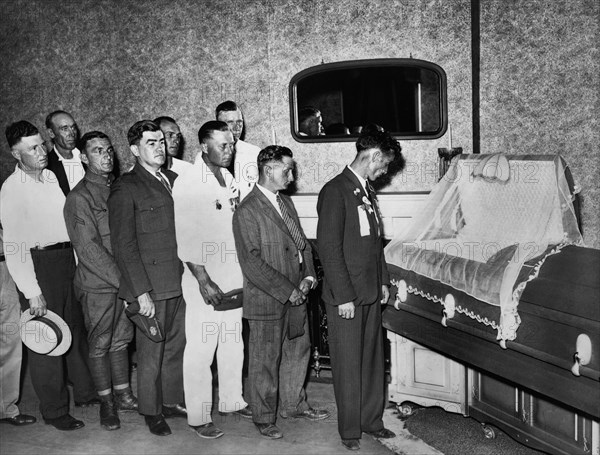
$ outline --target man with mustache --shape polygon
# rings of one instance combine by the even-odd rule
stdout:
[[[225,293],[242,288],[243,282],[242,272],[236,256],[232,227],[233,214],[239,202],[239,187],[227,168],[233,157],[233,137],[227,125],[219,121],[209,121],[202,125],[198,133],[200,152],[196,155],[194,165],[179,176],[173,194],[175,205],[175,219],[179,256],[186,264],[182,280],[183,295],[186,301],[186,330],[187,342],[184,355],[184,383],[189,425],[201,438],[214,439],[223,435],[223,431],[214,425],[211,416],[211,408],[213,393],[211,365],[216,355],[218,373],[218,409],[220,413],[251,418],[252,414],[242,396],[242,370],[244,358],[244,344],[242,338],[242,306],[220,311],[225,305]]]
[[[139,412],[144,415],[151,433],[162,436],[172,434],[164,418],[174,416],[187,416],[183,401],[183,352],[185,344],[184,320],[185,316],[185,304],[182,298],[181,279],[182,265],[177,255],[172,188],[176,174],[168,170],[160,170],[166,158],[164,134],[152,120],[142,120],[135,123],[128,131],[128,140],[132,154],[136,157],[136,163],[130,171],[122,175],[112,186],[108,201],[109,221],[113,254],[121,275],[118,297],[139,306],[139,314],[151,318],[155,317],[161,324],[164,337],[161,341],[154,341],[137,326],[136,335]]]
[[[22,311],[27,311],[36,317],[41,317],[52,311],[69,323],[74,305],[71,288],[75,269],[75,259],[62,213],[65,201],[65,197],[52,173],[46,169],[48,161],[42,138],[37,128],[23,119],[6,127],[6,137],[13,156],[18,162],[15,172],[6,179],[0,191],[0,220],[4,229],[4,252],[8,269],[18,288]],[[39,354],[29,348],[28,361],[32,383],[40,402],[40,412],[46,423],[62,431],[81,429],[85,424],[69,415],[69,394],[67,389],[64,363],[65,357],[68,368],[75,367],[73,356],[79,357],[79,353],[72,346],[67,354],[56,356]]]
[[[78,143],[82,162],[88,166],[84,177],[67,196],[64,211],[64,215],[68,233],[79,260],[74,279],[75,294],[81,304],[85,318],[89,345],[89,365],[100,402],[100,424],[106,431],[121,428],[117,410],[132,411],[138,408],[137,400],[131,391],[129,380],[128,344],[133,338],[133,326],[125,314],[121,303],[117,296],[120,280],[120,273],[112,254],[110,239],[107,202],[113,180],[114,150],[108,135],[94,130],[85,134]]]
[[[83,177],[85,173],[85,168],[80,158],[80,150],[76,147],[79,136],[79,130],[77,125],[72,116],[68,113],[62,110],[58,110],[51,113],[46,117],[45,124],[49,135],[54,145],[52,150],[48,152],[48,164],[47,168],[54,173],[65,196],[68,194]]]

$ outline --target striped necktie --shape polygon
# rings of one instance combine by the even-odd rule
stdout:
[[[303,251],[306,245],[305,240],[300,231],[297,225],[290,215],[288,211],[279,194],[277,194],[276,199],[280,208],[283,219],[295,243],[298,250]]]
[[[159,171],[157,171],[156,174],[157,177],[170,194],[172,194],[172,190],[168,182],[167,181]]]

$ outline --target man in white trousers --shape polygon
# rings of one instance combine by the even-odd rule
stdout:
[[[251,419],[252,414],[242,395],[242,383],[243,351],[241,294],[237,297],[240,307],[221,311],[219,305],[230,307],[231,300],[224,295],[243,286],[243,276],[237,257],[232,228],[232,217],[239,201],[239,188],[232,175],[227,169],[233,156],[233,136],[225,122],[210,121],[202,125],[198,133],[201,154],[197,152],[193,165],[182,172],[173,188],[178,255],[186,265],[182,280],[183,295],[187,305],[185,326],[187,342],[184,354],[184,387],[189,424],[200,437],[212,439],[222,436],[224,432],[213,424],[211,415],[212,401],[212,373],[210,367],[216,354],[219,389],[218,409],[221,414],[234,414]]]

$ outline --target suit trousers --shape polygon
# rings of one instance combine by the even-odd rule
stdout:
[[[165,339],[160,342],[151,341],[140,329],[136,327],[137,370],[137,382],[139,413],[145,415],[156,415],[162,413],[162,403],[171,405],[180,403],[184,401],[183,386],[183,355],[186,342],[185,329],[185,301],[181,295],[167,300],[155,300],[155,316],[160,322],[165,334]]]
[[[247,398],[253,413],[253,422],[258,423],[275,423],[277,414],[279,396],[279,409],[281,413],[287,413],[295,411],[303,411],[309,408],[304,387],[307,374],[310,355],[310,341],[308,325],[308,319],[304,317],[304,334],[293,339],[288,338],[288,311],[283,318],[276,320],[249,320],[249,358],[247,388]]]
[[[342,439],[360,439],[363,432],[379,430],[383,428],[382,416],[385,404],[385,384],[384,357],[381,312],[381,306],[377,303],[369,305],[361,305],[356,307],[354,319],[344,319],[338,315],[338,306],[325,304],[328,323],[328,337],[335,397],[338,413],[338,430]]]
[[[52,311],[65,320],[72,333],[72,345],[64,356],[67,366],[68,376],[73,385],[74,400],[83,402],[96,398],[96,393],[87,363],[88,348],[81,306],[75,298],[72,282],[75,270],[75,261],[72,248],[58,250],[31,250],[32,259],[37,280],[47,304],[47,309]],[[40,410],[43,418],[56,418],[68,413],[69,407],[69,397],[66,385],[66,378],[63,363],[63,356],[56,357],[38,354],[28,349],[28,363],[33,386],[40,401]],[[29,311],[29,301],[19,292],[22,311]]]
[[[18,296],[15,285],[8,271],[5,261],[0,261],[0,268],[0,419],[15,417],[20,413],[16,403],[19,397],[20,379],[22,355],[22,344],[20,336],[20,318],[21,314]]]
[[[183,359],[184,387],[188,417],[188,424],[194,426],[202,425],[212,421],[211,414],[213,399],[213,378],[211,366],[216,354],[218,375],[218,409],[222,412],[232,412],[247,407],[242,394],[242,372],[244,360],[244,343],[242,337],[242,308],[223,311],[215,311],[212,306],[205,303],[200,293],[198,282],[186,268],[182,282],[183,291],[187,306],[186,310],[185,325],[187,341]]]

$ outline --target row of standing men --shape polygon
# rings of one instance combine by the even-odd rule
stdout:
[[[224,433],[212,423],[212,362],[216,354],[219,379],[218,412],[252,419],[261,435],[274,440],[283,436],[276,424],[277,417],[325,420],[330,412],[309,406],[304,387],[310,352],[306,309],[307,295],[316,285],[311,244],[305,237],[291,199],[283,193],[294,178],[293,154],[287,147],[271,146],[261,150],[240,140],[244,125],[241,110],[231,101],[217,107],[217,121],[206,122],[198,132],[199,146],[189,163],[175,158],[182,136],[174,119],[164,117],[134,123],[127,136],[136,165],[113,183],[114,151],[109,138],[101,132],[86,133],[78,140],[78,128],[70,114],[60,110],[49,115],[47,123],[55,148],[47,154],[37,128],[25,121],[7,127],[7,139],[19,166],[2,187],[0,217],[5,229],[4,244],[8,268],[20,292],[22,310],[39,317],[50,310],[67,319],[73,333],[73,344],[66,357],[76,403],[86,405],[99,399],[101,425],[108,430],[121,427],[117,410],[139,410],[153,434],[166,435],[172,433],[164,417],[187,417],[189,425],[203,438],[218,438]],[[362,431],[378,437],[393,437],[393,433],[383,427],[383,345],[379,302],[385,303],[389,297],[382,247],[381,217],[370,181],[385,173],[390,162],[401,153],[399,144],[385,132],[371,132],[359,137],[355,160],[322,189],[319,199],[318,247],[325,275],[323,293],[329,319],[330,345],[340,435],[345,448],[357,450]],[[62,358],[28,352],[30,371],[44,420],[62,430],[80,429],[84,423],[70,416]],[[138,362],[138,399],[131,393],[126,345],[133,339],[133,328],[120,302],[138,303],[141,316],[156,317],[163,326],[164,340],[156,343],[138,329],[136,339]],[[248,377],[244,394],[242,388],[243,343],[242,316],[249,322]],[[1,421],[24,425],[32,420],[12,408]],[[223,308],[243,288],[243,308]],[[89,395],[80,397],[77,390],[85,381],[87,371]],[[73,248],[80,262],[75,265]]]

